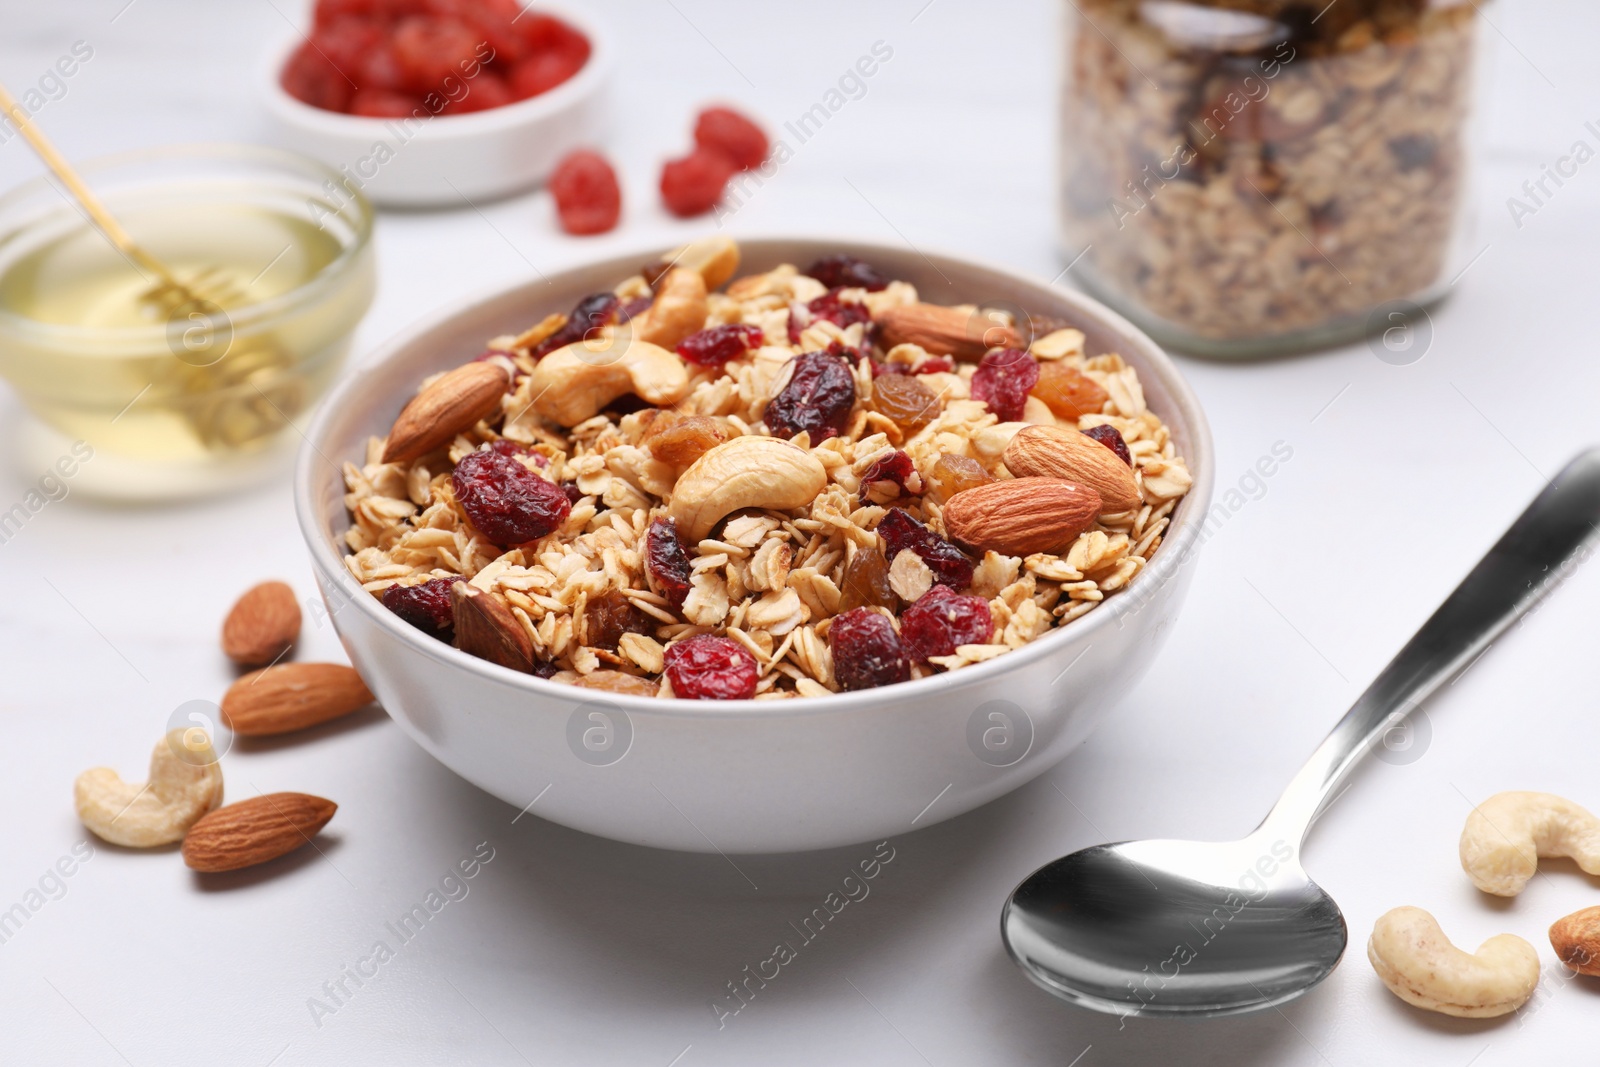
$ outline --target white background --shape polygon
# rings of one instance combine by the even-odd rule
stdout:
[[[1047,859],[1105,838],[1241,835],[1338,715],[1564,460],[1600,435],[1594,309],[1600,164],[1591,164],[1518,231],[1504,201],[1600,118],[1594,11],[1546,0],[1488,7],[1497,66],[1479,200],[1481,257],[1435,316],[1431,350],[1409,367],[1383,364],[1365,347],[1247,366],[1182,362],[1212,417],[1221,494],[1282,440],[1294,455],[1207,545],[1187,608],[1157,666],[1083,749],[1026,788],[964,818],[893,838],[894,862],[748,1007],[719,1031],[709,1005],[872,849],[772,857],[727,860],[620,846],[523,816],[434,763],[377,711],[301,739],[236,747],[224,762],[232,797],[292,788],[342,804],[319,846],[263,871],[202,882],[172,852],[136,853],[103,845],[0,951],[0,1062],[11,1064],[723,1064],[1415,1063],[1492,1067],[1591,1046],[1600,985],[1563,977],[1544,936],[1550,921],[1600,900],[1597,882],[1560,863],[1510,903],[1481,898],[1457,868],[1455,840],[1471,803],[1503,789],[1549,789],[1598,809],[1595,628],[1600,572],[1588,566],[1427,709],[1431,736],[1411,762],[1370,763],[1310,839],[1305,864],[1344,907],[1353,937],[1346,961],[1321,989],[1280,1011],[1216,1022],[1119,1021],[1061,1005],[1024,981],[999,946],[997,914],[1012,885]],[[876,39],[892,45],[893,60],[728,223],[729,232],[842,232],[983,256],[1050,279],[1063,267],[1052,238],[1053,92],[1060,43],[1053,3],[950,0],[778,5],[681,0],[596,3],[621,38],[617,122],[604,143],[625,177],[625,224],[599,240],[559,236],[543,193],[471,210],[383,216],[377,230],[382,290],[358,337],[358,354],[434,307],[621,248],[705,232],[664,216],[653,192],[658,161],[686,145],[693,108],[714,96],[735,100],[777,127],[809,108]],[[82,768],[108,762],[135,779],[172,710],[190,698],[218,699],[231,677],[214,637],[231,598],[257,579],[283,576],[307,599],[313,590],[285,476],[263,490],[184,508],[109,508],[75,496],[50,505],[0,550],[1,910],[87,835],[72,814],[71,781]],[[287,0],[93,0],[46,4],[4,3],[0,77],[20,91],[79,39],[95,54],[39,119],[74,158],[166,141],[262,138],[255,64],[303,13]],[[1381,988],[1362,951],[1374,918],[1400,903],[1428,907],[1460,944],[1515,931],[1539,948],[1546,980],[1536,1000],[1512,1019],[1471,1023],[1413,1012]],[[483,840],[496,852],[469,890],[319,1027],[306,1004],[417,901]],[[19,138],[0,149],[0,183],[9,186],[39,171]],[[342,658],[335,635],[308,618],[301,658]],[[0,506],[19,500],[43,471],[0,473]],[[16,400],[0,392],[0,420],[16,422]]]

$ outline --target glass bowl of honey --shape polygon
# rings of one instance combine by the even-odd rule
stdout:
[[[375,291],[371,206],[339,173],[313,160],[277,150],[237,145],[182,145],[119,154],[80,165],[84,180],[139,245],[181,281],[187,300],[159,299],[149,273],[95,229],[56,178],[41,177],[0,197],[0,371],[31,414],[14,428],[12,450],[25,474],[49,471],[66,455],[78,460],[73,489],[103,497],[137,500],[179,499],[229,491],[283,472],[299,438],[295,427],[336,373]]]

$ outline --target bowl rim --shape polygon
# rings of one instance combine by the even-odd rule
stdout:
[[[496,108],[459,115],[432,115],[405,143],[421,140],[433,143],[444,143],[520,130],[574,108],[603,88],[613,66],[615,46],[610,32],[590,14],[564,5],[539,0],[525,11],[549,14],[572,25],[588,38],[591,50],[588,58],[576,74],[546,92]],[[289,95],[279,80],[288,58],[309,36],[297,25],[292,32],[268,44],[256,69],[270,110],[282,120],[324,136],[341,138],[367,146],[373,137],[393,132],[390,125],[399,119],[352,115],[318,108]],[[440,118],[450,120],[442,126],[432,120]]]
[[[349,200],[331,215],[349,211],[350,241],[341,243],[339,253],[311,277],[271,298],[222,311],[236,333],[281,319],[306,302],[321,299],[328,288],[353,270],[371,245],[376,211],[366,194],[341,184],[340,189]],[[74,165],[87,180],[125,166],[199,159],[262,165],[264,176],[272,165],[288,166],[302,172],[305,178],[338,183],[342,175],[322,161],[291,149],[246,143],[203,141],[159,145],[104,154]],[[169,323],[112,328],[41,322],[0,307],[0,332],[36,343],[56,345],[79,344],[95,345],[85,355],[112,348],[119,359],[124,345],[157,344],[167,336]],[[57,178],[48,171],[0,193],[0,211],[46,188],[61,192]],[[70,199],[59,210],[76,214],[82,227],[92,231],[93,226]],[[0,244],[40,223],[37,216],[20,228],[0,232]],[[174,173],[171,185],[194,184],[196,179]],[[164,183],[143,183],[138,188],[164,188]],[[115,208],[118,194],[115,190],[106,197]]]
[[[364,616],[418,654],[491,683],[539,698],[603,705],[635,715],[695,719],[745,715],[790,718],[862,711],[928,696],[945,689],[997,682],[1010,671],[1083,639],[1135,612],[1145,598],[1130,594],[1133,589],[1169,582],[1205,541],[1201,533],[1209,508],[1214,475],[1212,433],[1200,402],[1170,356],[1136,325],[1092,297],[981,259],[919,245],[909,249],[938,270],[938,260],[955,269],[987,271],[1023,286],[1048,290],[1074,307],[1073,312],[1127,338],[1138,351],[1136,367],[1159,377],[1191,439],[1185,458],[1194,484],[1176,509],[1155,560],[1107,604],[1004,655],[949,672],[873,689],[770,701],[752,699],[719,701],[650,697],[583,688],[517,672],[467,654],[403,622],[358,584],[345,565],[343,545],[317,527],[314,479],[318,465],[329,461],[322,446],[341,405],[357,394],[364,373],[392,359],[415,339],[533,282],[558,283],[571,273],[615,269],[622,272],[677,248],[650,241],[633,251],[574,264],[550,275],[525,277],[486,294],[449,303],[401,329],[359,360],[352,360],[347,374],[324,396],[297,455],[293,493],[298,523],[315,566],[324,578],[336,583]],[[762,233],[735,238],[742,252],[763,243],[812,244],[834,250],[845,248],[870,256],[875,249],[897,258],[906,254],[906,248],[861,239]]]

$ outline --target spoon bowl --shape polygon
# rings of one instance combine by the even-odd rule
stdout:
[[[1002,915],[1002,938],[1014,960],[1037,985],[1082,1006],[1115,1013],[1217,1016],[1249,1012],[1290,1000],[1325,978],[1339,962],[1347,943],[1347,928],[1338,906],[1301,868],[1288,841],[1254,836],[1241,841],[1216,843],[1175,840],[1148,840],[1096,845],[1060,858],[1034,872],[1015,890]]]

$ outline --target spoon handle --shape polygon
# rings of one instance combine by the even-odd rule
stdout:
[[[1600,525],[1600,447],[1581,452],[1544,489],[1356,701],[1288,786],[1262,826],[1289,840],[1300,841],[1341,780],[1381,736],[1454,675],[1474,661],[1496,638],[1571,571],[1568,561],[1580,554],[1587,556],[1586,544]]]

